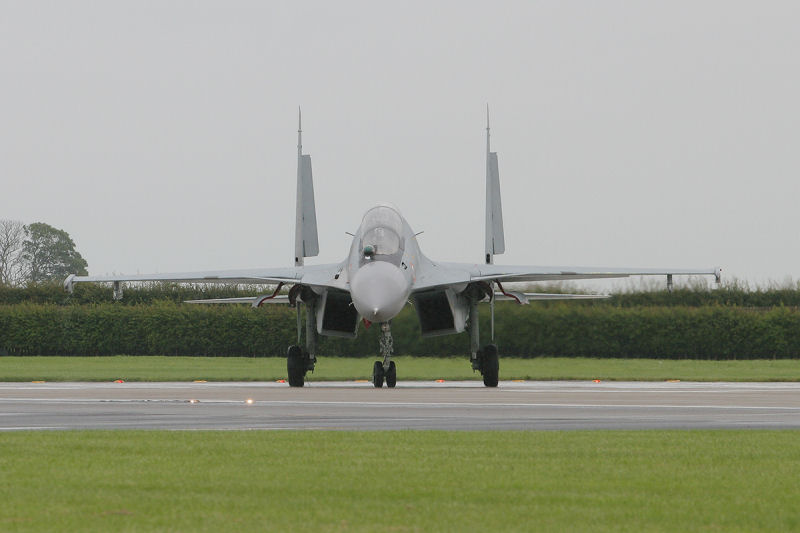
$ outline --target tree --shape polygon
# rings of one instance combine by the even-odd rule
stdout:
[[[25,263],[27,281],[34,283],[65,279],[69,274],[87,275],[87,263],[76,249],[74,242],[66,232],[44,223],[36,222],[25,227],[26,238],[23,243],[22,250],[22,258]]]
[[[21,255],[25,230],[23,223],[19,221],[4,219],[0,221],[0,285],[9,286],[19,284],[22,280],[22,260]]]

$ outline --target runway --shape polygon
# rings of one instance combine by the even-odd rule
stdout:
[[[0,383],[0,431],[31,430],[118,429],[227,430],[391,430],[406,429],[485,430],[666,429],[757,428],[800,428],[800,383],[593,382],[501,382],[497,389],[484,388],[481,382],[400,382],[395,389],[374,389],[370,383],[342,382],[312,382],[302,389],[293,389],[282,383],[225,382],[207,383]]]

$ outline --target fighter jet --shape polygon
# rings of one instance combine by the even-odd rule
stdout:
[[[494,256],[505,252],[497,152],[491,152],[489,119],[487,110],[486,143],[485,257],[481,263],[440,262],[429,258],[421,251],[414,231],[397,208],[389,204],[379,204],[367,210],[354,234],[348,255],[341,263],[305,265],[304,259],[319,253],[311,160],[302,150],[302,119],[298,116],[297,177],[294,267],[143,275],[83,276],[70,275],[63,283],[70,293],[77,282],[113,282],[115,298],[122,298],[122,283],[144,281],[263,284],[276,286],[273,292],[253,298],[232,298],[197,300],[190,303],[249,303],[256,307],[269,303],[285,302],[297,308],[297,344],[289,346],[287,352],[288,383],[292,387],[303,387],[307,373],[315,368],[318,335],[356,338],[360,321],[367,327],[376,323],[380,328],[380,358],[373,364],[373,383],[376,388],[396,386],[397,376],[391,330],[392,319],[410,302],[416,310],[423,337],[470,332],[470,360],[473,370],[481,373],[485,387],[497,387],[499,378],[498,348],[494,341],[494,301],[511,300],[523,305],[532,300],[602,298],[606,295],[524,293],[505,289],[502,283],[574,280],[658,275],[666,276],[669,289],[674,275],[712,275],[719,283],[722,269],[621,268],[516,266],[494,265]],[[482,302],[489,302],[491,317],[491,342],[481,347],[478,323],[478,305]],[[305,327],[301,318],[300,305],[305,307]],[[288,294],[282,295],[280,290],[287,286]],[[305,344],[300,345],[304,328]]]

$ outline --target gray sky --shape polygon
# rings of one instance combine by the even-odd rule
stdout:
[[[800,163],[800,3],[782,2],[379,2],[53,2],[0,0],[0,218],[47,222],[70,233],[93,273],[138,273],[292,265],[297,105],[303,106],[304,148],[313,158],[321,254],[308,263],[341,261],[363,213],[375,202],[391,201],[406,215],[428,257],[456,261],[481,261],[483,250],[485,104],[491,105],[493,149],[499,152],[507,251],[497,263],[637,267],[724,267],[726,275],[757,282],[800,279],[800,248],[798,202]]]

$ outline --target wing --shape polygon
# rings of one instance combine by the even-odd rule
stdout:
[[[680,269],[670,268],[631,268],[536,266],[510,266],[486,264],[432,262],[424,266],[424,275],[419,275],[413,290],[423,290],[439,286],[454,285],[478,281],[523,282],[623,278],[633,276],[649,276],[658,275],[662,276],[683,275],[713,275],[718,282],[721,278],[721,268]]]
[[[514,282],[575,280],[613,278],[621,278],[633,276],[644,276],[693,275],[713,275],[718,281],[721,276],[721,268],[701,268],[687,269],[665,268],[618,268],[596,267],[561,267],[513,266],[491,265],[473,265],[471,276],[473,281],[491,280]]]
[[[283,283],[288,284],[300,284],[323,287],[344,288],[344,281],[340,282],[338,278],[344,264],[338,264],[329,264],[282,268],[247,269],[170,273],[160,274],[93,276],[82,276],[70,275],[64,282],[65,289],[71,292],[75,283],[90,282],[110,282],[114,283],[123,282],[142,282],[153,281],[166,282],[271,284]]]

